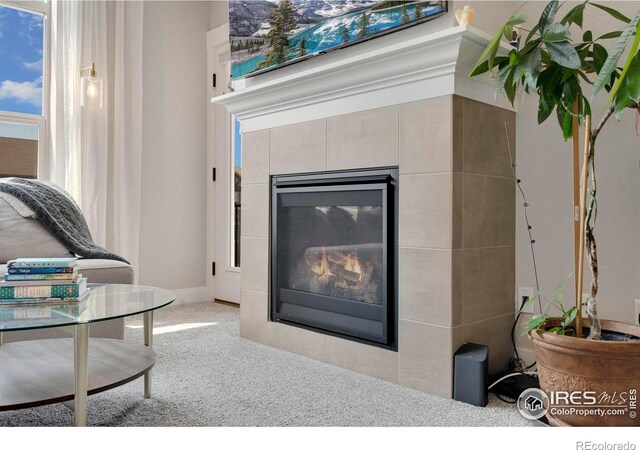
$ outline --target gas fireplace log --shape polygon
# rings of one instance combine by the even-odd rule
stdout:
[[[333,265],[330,270],[333,274],[340,278],[352,283],[356,283],[360,281],[360,274],[345,269],[337,265]]]
[[[334,264],[342,264],[348,256],[346,254],[338,251],[331,251],[328,256],[330,262]]]

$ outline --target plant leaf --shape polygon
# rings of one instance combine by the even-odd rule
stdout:
[[[618,61],[625,49],[628,41],[637,27],[640,16],[640,11],[634,18],[625,29],[609,54],[609,55],[595,81],[592,95],[592,99],[601,91],[610,79],[611,75],[616,69]]]
[[[621,82],[621,88],[619,93],[616,97],[614,106],[615,118],[620,121],[622,113],[626,108],[629,103],[630,99],[627,90],[626,78],[622,84]]]
[[[473,77],[489,71],[488,61],[485,61],[479,64],[470,72],[469,77]]]
[[[569,41],[571,37],[569,30],[566,26],[558,23],[553,23],[548,29],[544,35],[542,39],[546,42],[556,42]]]
[[[489,68],[488,61],[484,61],[473,69],[469,76],[470,77],[476,76],[484,73],[489,71]],[[496,57],[495,62],[496,65],[500,65],[503,61],[507,60],[509,58],[503,57]]]
[[[577,309],[575,306],[567,310],[565,314],[564,321],[563,321],[561,326],[566,327],[572,324],[576,317],[577,313]]]
[[[514,82],[514,78],[515,66],[513,69],[509,71],[506,81],[504,86],[507,97],[512,105],[514,104],[516,94],[517,82]]]
[[[488,69],[489,70],[493,69],[494,65],[495,57],[499,48],[500,44],[500,40],[502,35],[502,28],[496,34],[492,40],[485,49],[480,56],[474,67],[470,72],[469,77],[477,75],[476,71],[479,67],[487,59]]]
[[[593,47],[593,60],[596,72],[596,73],[600,73],[603,66],[608,57],[608,53],[604,46],[601,45],[594,42]]]
[[[509,65],[512,66],[516,66],[519,64],[520,60],[520,58],[518,52],[515,50],[511,50],[509,53]]]
[[[496,98],[506,94],[505,86],[512,69],[514,66],[506,65],[498,72],[496,88],[495,94]]]
[[[509,41],[511,41],[513,36],[513,26],[506,24],[505,24],[503,28],[503,36]]]
[[[640,102],[640,53],[636,53],[629,67],[627,78],[627,91],[630,99],[636,102]]]
[[[580,78],[582,78],[583,81],[588,84],[593,84],[589,78],[580,70],[579,70],[576,72]],[[589,73],[588,71],[587,73]]]
[[[572,77],[577,73],[577,69],[571,69],[563,68],[562,72],[562,76],[561,83],[563,83],[563,89],[565,85],[566,86],[564,83]]]
[[[559,6],[558,0],[553,0],[548,3],[540,17],[538,25],[539,29],[541,35],[544,35],[547,29],[553,22],[557,13]]]
[[[592,42],[593,40],[593,36],[592,31],[588,30],[589,31],[584,32],[583,37],[583,41],[588,42]]]
[[[537,118],[538,124],[542,124],[545,120],[546,121],[553,111],[555,105],[551,102],[547,101],[542,94],[540,97],[538,113]]]
[[[579,112],[581,116],[583,116],[592,115],[591,108],[591,107],[588,101],[584,95],[580,95],[580,107]]]
[[[598,38],[597,40],[606,39],[619,38],[622,33],[622,31],[613,31],[615,32],[610,32],[603,35]]]
[[[566,110],[563,114],[563,121],[562,125],[563,137],[565,141],[566,141],[572,137],[573,133],[572,119],[572,115],[567,111]]]
[[[506,23],[507,26],[514,26],[519,25],[526,22],[527,21],[527,17],[525,13],[519,10],[515,12],[514,13]]]
[[[530,331],[538,329],[544,324],[547,319],[548,315],[545,313],[541,314],[537,314],[533,315],[531,319],[526,323],[523,331],[521,335],[525,335]]]
[[[632,20],[628,18],[628,17],[614,9],[600,4],[595,3],[591,3],[591,5],[596,7],[608,13],[613,17],[623,22],[628,23]]]
[[[541,50],[538,45],[532,46],[531,43],[526,45],[524,49],[520,52],[521,57],[520,62],[514,72],[513,81],[517,83],[524,75],[523,87],[533,89],[536,87],[537,78],[540,72],[541,60]]]
[[[535,89],[537,84],[538,78],[541,72],[542,61],[541,60],[541,51],[542,51],[540,47],[536,47],[532,52],[527,55],[527,60],[522,62],[526,69],[524,79],[524,85],[526,88]]]
[[[573,23],[577,25],[582,29],[583,20],[583,16],[584,12],[587,2],[578,5],[571,9],[563,18],[560,23],[564,25],[567,24],[569,25]]]
[[[568,42],[544,42],[551,60],[564,67],[572,69],[579,69],[581,66],[581,62],[578,54],[571,44]]]
[[[627,74],[638,49],[640,42],[640,20],[637,20],[638,23],[636,27],[636,36],[633,43],[617,84],[613,88],[611,94],[609,103],[613,102],[616,96],[620,89],[621,85],[625,80]],[[640,17],[640,11],[636,17]],[[622,95],[626,95],[626,93]]]

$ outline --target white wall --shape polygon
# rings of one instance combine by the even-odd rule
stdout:
[[[634,316],[634,299],[640,298],[640,241],[639,237],[640,207],[640,137],[636,136],[633,111],[628,110],[620,121],[611,120],[599,138],[596,159],[599,213],[595,231],[598,244],[600,268],[599,310],[603,318],[633,323]],[[572,152],[571,142],[564,142],[555,117],[551,117],[545,124],[537,126],[537,100],[531,96],[518,105],[517,124],[517,155],[519,175],[530,204],[529,214],[533,228],[540,283],[543,291],[552,291],[560,282],[566,282],[565,305],[572,305],[574,297],[573,279],[566,280],[573,271]],[[474,26],[492,34],[522,2],[477,2],[467,2],[477,11]],[[528,238],[523,216],[522,202],[518,196],[516,286],[535,286]],[[596,36],[614,29],[622,29],[622,23],[594,8],[588,8],[584,22],[585,29],[592,29]],[[632,16],[640,7],[638,2],[606,2],[628,16]],[[524,10],[535,22],[547,2],[535,1],[525,5]],[[594,121],[599,120],[605,108],[606,95],[594,103]],[[588,269],[585,273],[585,293],[589,290],[590,274]],[[568,2],[560,11],[567,11],[577,3]],[[461,8],[465,2],[456,2],[451,9]],[[614,42],[610,40],[604,45],[610,48]]]
[[[161,1],[147,1],[144,6],[143,81],[143,162],[139,282],[175,290],[190,289],[179,293],[178,298],[185,300],[207,300],[197,296],[204,295],[205,266],[206,174],[206,130],[207,84],[206,33],[209,29],[211,2]]]
[[[226,23],[229,21],[228,12],[228,0],[214,0],[211,2],[210,19],[210,29],[213,29]]]

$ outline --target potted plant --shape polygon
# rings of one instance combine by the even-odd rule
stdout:
[[[519,8],[498,31],[480,57],[470,76],[491,72],[497,81],[496,95],[505,95],[513,105],[518,93],[537,95],[539,100],[538,119],[539,125],[555,114],[565,140],[573,139],[574,159],[574,206],[581,212],[574,231],[576,235],[576,306],[563,312],[561,318],[551,318],[548,312],[535,315],[527,325],[528,334],[535,346],[540,386],[550,396],[552,404],[576,408],[573,414],[547,413],[551,422],[558,425],[640,425],[635,408],[640,382],[640,328],[632,325],[599,319],[597,311],[598,285],[598,258],[594,228],[597,214],[595,161],[596,141],[613,115],[619,117],[625,110],[636,110],[640,115],[640,10],[632,19],[609,7],[584,1],[560,17],[560,3],[555,0],[547,4],[538,20],[526,29],[528,18]],[[620,28],[598,37],[588,30],[582,30],[584,13],[587,8],[607,13],[620,22]],[[582,325],[582,267],[585,251],[591,274],[590,294],[586,306],[588,329]],[[597,122],[592,120],[591,100],[608,94],[607,111]],[[580,413],[589,407],[606,410],[625,410],[619,415],[587,416]],[[579,136],[581,124],[584,128],[583,169],[579,169]],[[500,51],[503,36],[512,47],[506,55]],[[609,40],[616,40],[609,52],[602,43]],[[622,67],[618,67],[626,48],[630,50]],[[582,38],[577,42],[572,39],[571,30]],[[553,393],[574,393],[571,398]],[[591,87],[591,94],[587,94],[587,86]]]

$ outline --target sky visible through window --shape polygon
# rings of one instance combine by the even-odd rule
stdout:
[[[44,26],[44,15],[24,11],[0,5],[0,110],[13,112],[42,115],[43,48]]]
[[[233,125],[234,131],[234,163],[236,167],[242,167],[242,143],[241,130],[240,123],[238,119],[234,117]]]

